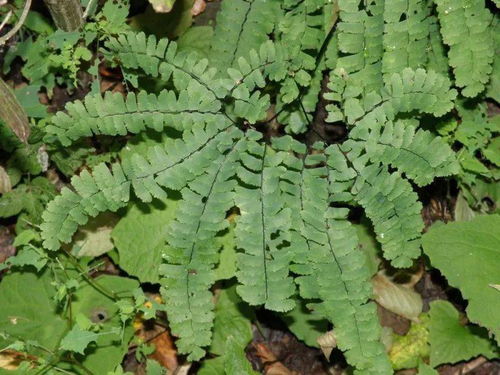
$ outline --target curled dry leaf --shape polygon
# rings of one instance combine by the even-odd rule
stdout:
[[[413,321],[417,321],[419,315],[422,311],[423,303],[421,296],[410,286],[396,283],[387,277],[383,272],[379,272],[373,277],[372,282],[376,301],[386,309],[406,318]]]
[[[156,323],[156,321],[148,321],[141,318],[137,318],[134,323],[134,327],[136,331],[136,336],[140,338],[142,342],[147,342],[155,347],[155,350],[149,357],[155,360],[171,372],[178,373],[179,369],[177,357],[177,352],[171,335],[168,329],[167,329],[162,325]]]
[[[0,166],[0,194],[3,194],[12,190],[12,187],[9,175],[7,173],[4,168]]]
[[[0,351],[0,369],[12,371],[17,370],[21,363],[22,362],[28,360],[32,361],[36,360],[36,357],[23,353],[13,350],[8,349],[6,350]]]
[[[332,330],[327,332],[319,337],[318,336],[317,342],[325,357],[328,360],[333,350],[337,346],[337,342],[334,331]]]
[[[255,349],[256,347],[257,354],[261,359],[264,365],[264,370],[265,368],[264,374],[269,375],[298,375],[293,371],[289,370],[283,363],[279,361],[272,351],[263,343],[254,344]]]
[[[500,291],[500,284],[489,284],[489,286],[499,291]]]
[[[196,16],[200,14],[205,11],[206,7],[206,3],[205,0],[195,0],[195,1],[191,10],[191,14],[194,16]]]
[[[150,3],[155,11],[155,12],[160,13],[169,13],[172,9],[176,0],[149,0]]]

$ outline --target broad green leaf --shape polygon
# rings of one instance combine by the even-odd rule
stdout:
[[[377,272],[381,259],[381,249],[380,244],[376,241],[376,237],[373,231],[373,229],[368,219],[364,218],[363,219],[360,224],[354,224],[358,236],[359,242],[359,246],[366,255],[367,259],[367,265],[370,270],[370,274],[373,275]]]
[[[167,372],[166,368],[165,368],[156,361],[152,359],[147,359],[147,375],[165,375]]]
[[[460,322],[459,313],[452,304],[447,301],[441,300],[430,303],[430,324],[429,328],[430,358],[430,364],[434,367],[446,363],[456,363],[460,361],[465,361],[477,356],[482,355],[488,358],[493,358],[500,354],[498,350],[487,336],[487,331],[480,327],[463,326]]]
[[[240,340],[233,336],[228,336],[226,342],[225,349],[224,362],[225,360],[224,367],[225,373],[228,375],[232,374],[245,375],[258,375],[258,373],[252,369],[252,367],[245,354],[244,347],[240,345]]]
[[[236,292],[236,288],[233,286],[229,288],[221,290],[215,309],[215,315],[212,344],[209,350],[212,354],[224,355],[226,342],[228,337],[232,335],[234,343],[241,347],[245,347],[251,339],[252,335],[250,319],[253,317],[253,312],[240,298]]]
[[[19,271],[5,275],[0,283],[0,349],[19,339],[36,341],[40,345],[50,350],[57,350],[58,343],[67,329],[67,323],[57,313],[58,309],[53,299],[55,292],[54,288],[51,284],[52,276],[48,271],[38,275],[32,272]],[[6,334],[5,338],[2,334]]]
[[[219,258],[219,263],[215,270],[215,274],[216,280],[220,280],[229,279],[235,276],[236,270],[236,252],[234,234],[234,225],[232,225],[221,235],[216,238],[222,247]]]
[[[477,216],[476,212],[470,207],[467,201],[464,196],[463,192],[461,191],[458,195],[455,205],[454,216],[455,221],[468,221],[472,220],[475,216]]]
[[[84,354],[85,349],[88,347],[91,342],[95,342],[99,335],[94,332],[83,330],[76,325],[63,337],[60,345],[60,349],[82,354]]]
[[[286,324],[288,328],[296,337],[307,345],[313,347],[319,347],[317,340],[320,336],[327,332],[329,327],[329,322],[318,315],[315,315],[311,310],[307,309],[306,304],[303,300],[297,300],[294,309],[286,313],[280,314],[281,318]]]
[[[206,58],[209,54],[211,42],[213,34],[213,28],[210,26],[193,26],[180,36],[177,42],[178,50],[181,51],[197,52],[200,56]]]
[[[158,200],[149,205],[141,203],[133,204],[126,214],[115,227],[111,235],[119,254],[119,264],[121,268],[131,275],[138,277],[143,282],[158,282],[158,266],[162,261],[162,250],[165,245],[167,231],[169,222],[174,219],[177,205],[177,201],[170,199],[166,199],[162,201]]]
[[[37,271],[41,271],[46,264],[47,264],[48,258],[42,254],[42,250],[38,250],[38,251],[34,248],[26,246],[22,249],[14,256],[7,259],[7,263],[12,266],[22,267],[27,266],[33,266]]]
[[[392,367],[396,370],[416,367],[420,360],[429,357],[429,316],[426,314],[422,314],[419,318],[420,322],[412,322],[410,329],[404,336],[394,334],[393,338],[393,342],[389,351],[389,356],[391,361]]]
[[[215,357],[217,358],[208,359],[203,361],[199,370],[198,375],[219,375],[224,374],[224,357]]]
[[[418,375],[439,375],[439,373],[434,369],[430,366],[422,362],[421,361],[418,367]]]
[[[460,289],[464,298],[468,300],[467,315],[470,320],[489,329],[495,336],[498,343],[500,336],[500,293],[488,285],[499,283],[500,257],[500,215],[481,215],[468,222],[456,222],[432,227],[429,232],[424,235],[423,242],[424,251],[429,257],[433,266],[439,269],[451,285]]]
[[[15,94],[18,99],[20,103],[26,111],[27,115],[30,117],[39,118],[43,118],[47,117],[47,106],[40,103],[38,93],[40,91],[41,85],[28,85],[15,90]]]
[[[96,374],[104,374],[115,369],[121,362],[127,350],[129,341],[133,335],[133,328],[128,325],[124,327],[118,313],[118,308],[113,300],[101,292],[111,293],[118,298],[132,298],[132,291],[138,287],[138,282],[128,278],[106,275],[94,279],[96,285],[84,284],[75,294],[75,301],[72,305],[72,309],[74,316],[82,314],[93,322],[101,325],[101,330],[96,340],[96,349],[88,352],[85,358],[80,359],[83,365]]]
[[[101,255],[114,248],[114,246],[111,240],[111,233],[115,225],[118,221],[117,215],[110,213],[104,213],[92,219],[75,234],[74,243],[77,257],[87,256],[96,257]]]

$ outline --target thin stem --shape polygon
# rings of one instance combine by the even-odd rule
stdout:
[[[90,285],[103,294],[109,298],[115,301],[118,299],[118,298],[115,293],[109,290],[98,283],[88,275],[86,271],[82,268],[74,258],[75,257],[71,254],[64,252],[71,264],[80,271],[80,273],[83,277]]]
[[[0,25],[0,30],[2,30],[8,22],[11,17],[13,13],[11,9],[7,14],[5,18]]]
[[[28,14],[29,10],[31,6],[32,0],[26,0],[26,2],[22,13],[16,25],[8,32],[2,37],[0,37],[0,46],[4,44],[13,36],[14,36],[24,23]],[[4,23],[2,23],[2,28],[4,25]]]

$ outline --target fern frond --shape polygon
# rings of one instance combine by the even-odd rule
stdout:
[[[359,126],[369,121],[370,115],[379,118],[385,117],[390,120],[394,119],[399,113],[409,113],[413,111],[431,114],[435,116],[441,116],[450,111],[454,106],[453,102],[457,94],[456,90],[450,88],[450,80],[432,71],[427,72],[422,69],[414,70],[410,68],[406,68],[400,73],[385,76],[385,84],[380,95],[375,92],[359,97],[360,92],[348,87],[342,79],[338,78],[330,84],[340,85],[341,96],[331,95],[327,97],[336,99],[342,96],[344,101],[343,103],[344,113],[342,114],[337,106],[329,105],[330,117],[343,119],[345,117],[348,124]],[[348,95],[341,90],[351,90]],[[369,124],[364,124],[369,128]]]
[[[284,207],[284,203],[280,196],[279,180],[284,171],[281,161],[281,156],[267,145],[255,142],[261,136],[251,131],[246,146],[247,153],[241,153],[241,164],[237,171],[237,176],[244,183],[236,188],[235,201],[241,213],[236,226],[236,245],[244,251],[238,254],[238,266],[237,277],[240,283],[237,290],[241,297],[251,305],[263,305],[270,310],[279,311],[287,311],[293,308],[294,303],[291,297],[294,292],[293,282],[289,274],[289,266],[291,257],[286,248],[282,248],[286,240],[290,224],[290,210]]]
[[[282,2],[283,14],[282,19],[277,28],[277,39],[287,52],[289,59],[288,73],[281,86],[280,93],[278,97],[283,104],[289,104],[299,97],[299,87],[305,88],[310,86],[313,72],[316,67],[316,60],[315,55],[321,46],[325,36],[324,24],[327,17],[327,12],[332,8],[328,6],[324,7],[324,0],[305,0],[303,1],[291,0]]]
[[[207,91],[212,93],[217,97],[222,97],[217,92],[217,85],[214,84],[214,77],[217,71],[214,67],[209,67],[207,59],[199,59],[196,53],[192,53],[178,52],[176,43],[164,38],[158,40],[154,35],[147,36],[142,32],[128,32],[115,38],[110,38],[105,44],[106,48],[104,52],[108,59],[118,59],[122,67],[126,69],[139,69],[152,77],[161,77],[162,81],[167,82],[172,78],[175,87],[179,90],[185,89],[188,85],[194,81]]]
[[[450,88],[451,84],[448,78],[432,71],[426,71],[422,69],[413,70],[409,68],[405,68],[400,74],[393,74],[386,79],[384,90],[390,98],[391,105],[393,106],[395,113],[407,113],[416,110],[422,113],[427,113],[439,117],[450,111],[453,107],[453,102],[457,95],[456,90]]]
[[[491,73],[494,54],[494,48],[492,31],[490,27],[493,16],[485,6],[484,0],[471,1],[465,0],[435,0],[444,43],[450,47],[448,54],[449,62],[453,69],[457,86],[463,88],[462,95],[469,97],[474,97],[484,90]]]
[[[230,78],[222,78],[220,81],[221,86],[227,90],[227,97],[232,100],[232,109],[230,113],[254,123],[265,118],[267,110],[270,104],[268,95],[263,95],[259,92],[266,84],[266,79],[271,74],[271,79],[275,79],[285,74],[285,69],[282,59],[284,56],[278,52],[278,57],[275,45],[269,41],[262,44],[258,50],[251,50],[246,57],[239,57],[233,67],[227,69],[227,74]]]
[[[314,298],[322,301],[311,305],[317,312],[323,315],[333,323],[338,348],[344,351],[347,361],[357,369],[356,373],[371,374],[391,374],[391,368],[383,345],[380,341],[381,330],[378,321],[375,305],[369,301],[372,295],[369,273],[364,255],[359,249],[355,230],[347,219],[347,209],[330,207],[329,181],[323,176],[328,175],[327,167],[311,168],[302,170],[301,194],[302,208],[300,214],[303,221],[302,234],[310,248],[306,265],[295,270],[305,272],[304,276],[299,276],[297,280],[300,286],[301,295],[306,298]],[[317,157],[305,162],[313,165],[318,162]]]
[[[180,190],[196,177],[203,174],[206,168],[241,136],[241,131],[226,122],[221,124],[213,123],[204,126],[196,126],[185,132],[183,139],[171,139],[162,146],[153,146],[147,152],[146,157],[136,154],[124,160],[122,165],[114,164],[111,171],[103,164],[97,165],[92,175],[84,170],[80,176],[71,178],[75,192],[65,188],[59,196],[49,204],[43,215],[42,236],[45,245],[48,249],[57,250],[62,242],[69,242],[77,227],[86,223],[88,216],[94,216],[103,211],[115,211],[126,204],[129,199],[130,186],[132,186],[136,195],[144,202],[150,202],[153,197],[160,198],[167,197],[164,188]]]
[[[300,97],[295,99],[292,103],[288,104],[283,103],[279,100],[275,109],[279,113],[278,118],[278,123],[285,125],[285,128],[288,133],[297,134],[303,133],[308,129],[307,125],[312,122],[313,114],[316,109],[317,104],[319,100],[319,95],[321,88],[321,83],[323,76],[322,68],[318,66],[318,69],[312,73],[312,78],[307,89],[302,89],[304,94]]]
[[[344,54],[337,59],[337,68],[349,75],[354,84],[363,88],[363,92],[378,91],[382,86],[382,66],[381,64],[383,52],[383,1],[379,0],[370,1],[366,8],[363,8],[365,1],[355,0],[339,0],[340,17],[340,21],[337,26],[338,30],[338,47],[340,52]]]
[[[382,73],[389,74],[400,72],[405,68],[409,67],[414,69],[426,67],[427,57],[426,53],[429,30],[428,10],[425,0],[386,0],[384,7],[384,34],[383,38],[384,52],[382,62]]]
[[[427,63],[426,70],[432,70],[438,73],[447,77],[448,76],[449,66],[448,59],[444,44],[440,33],[438,21],[437,17],[433,15],[429,15],[429,42],[427,50],[427,56],[428,60]]]
[[[216,24],[210,52],[210,61],[213,66],[222,67],[232,67],[239,57],[246,56],[249,50],[258,50],[261,45],[270,38],[267,37],[273,30],[275,25],[279,7],[279,3],[275,0],[230,0],[222,3],[221,8],[217,15]]]
[[[458,173],[459,167],[453,151],[441,137],[434,136],[431,132],[419,129],[402,121],[387,121],[383,123],[378,122],[376,118],[371,118],[372,121],[365,121],[371,127],[356,126],[350,133],[350,139],[363,142],[365,150],[371,161],[375,163],[379,162],[397,169],[421,187],[432,182],[434,178],[452,175]]]
[[[42,216],[41,233],[44,247],[50,250],[57,250],[62,243],[68,243],[79,226],[83,225],[87,222],[89,217],[94,217],[105,211],[116,211],[120,208],[125,206],[129,200],[130,188],[130,183],[127,179],[122,168],[119,164],[113,164],[110,170],[104,163],[95,167],[92,175],[85,170],[79,176],[75,176],[70,180],[75,192],[66,187],[62,189],[61,194],[49,203]]]
[[[131,182],[136,195],[144,202],[150,202],[153,197],[162,198],[166,194],[163,188],[167,188],[175,190],[180,190],[196,177],[202,175],[207,167],[224,151],[233,144],[234,139],[241,137],[241,132],[230,123],[211,123],[206,126],[196,126],[183,133],[183,139],[171,139],[160,146],[154,146],[148,150],[146,157],[135,153],[124,167]]]
[[[170,226],[167,237],[169,246],[164,253],[164,264],[159,267],[163,276],[161,283],[172,332],[179,337],[176,344],[180,352],[185,354],[189,353],[188,360],[199,360],[205,353],[204,347],[208,346],[211,341],[214,314],[213,297],[209,289],[215,280],[213,269],[218,260],[219,247],[215,240],[216,234],[227,227],[226,213],[234,204],[233,192],[236,182],[233,178],[236,168],[236,151],[234,144],[226,154],[221,154],[200,176],[181,191],[183,199],[178,209],[176,219]]]
[[[56,138],[62,145],[67,146],[80,138],[95,135],[125,135],[129,133],[136,134],[150,128],[161,132],[166,126],[180,130],[188,129],[195,123],[205,123],[218,120],[225,121],[224,116],[221,111],[221,103],[210,93],[203,92],[193,85],[189,85],[186,89],[177,95],[172,91],[163,90],[159,95],[148,94],[142,90],[139,94],[129,93],[125,99],[121,94],[107,92],[103,98],[100,94],[86,96],[85,100],[72,102],[66,105],[66,112],[58,112],[52,119],[52,123],[46,127],[47,136],[46,141],[53,142]]]
[[[389,173],[386,168],[375,164],[366,167],[360,171],[354,187],[354,199],[363,207],[368,218],[372,221],[378,241],[381,243],[384,257],[390,260],[392,265],[401,268],[412,266],[412,260],[420,255],[420,237],[424,226],[421,217],[422,206],[412,188],[410,184],[397,173]]]

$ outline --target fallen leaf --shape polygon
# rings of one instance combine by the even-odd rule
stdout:
[[[21,362],[28,360],[35,361],[36,357],[23,353],[13,350],[9,350],[0,351],[0,369],[9,370],[16,370],[20,366]]]
[[[194,16],[196,16],[200,14],[205,11],[206,7],[206,3],[205,0],[195,0],[195,1],[191,10],[191,14]]]
[[[333,330],[331,330],[322,335],[317,338],[317,342],[325,357],[328,360],[334,348],[336,348],[337,344],[335,335]]]
[[[175,2],[175,0],[149,0],[150,3],[155,11],[155,12],[160,13],[169,13],[172,9]]]
[[[9,176],[3,167],[0,166],[0,194],[3,194],[12,190],[12,188],[11,181]]]
[[[261,359],[264,366],[264,375],[296,375],[298,374],[290,370],[280,362],[269,348],[263,343],[258,343],[254,344],[257,354]]]
[[[177,371],[179,367],[177,357],[177,351],[175,347],[173,339],[168,329],[161,324],[159,324],[155,321],[148,321],[138,317],[134,323],[134,327],[136,330],[136,335],[142,342],[146,342],[154,346],[155,350],[149,357],[155,360],[171,372]]]
[[[401,284],[397,284],[387,277],[382,271],[373,276],[372,283],[376,302],[388,310],[413,321],[417,321],[419,315],[422,311],[423,303],[421,296],[412,287]]]

